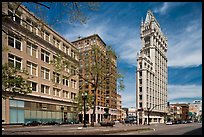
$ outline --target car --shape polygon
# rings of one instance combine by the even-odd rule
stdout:
[[[124,123],[130,123],[130,124],[134,123],[135,120],[136,122],[136,116],[129,116],[127,117],[126,117],[124,121],[126,122]]]
[[[167,120],[166,125],[173,125],[173,122],[172,121],[168,121]]]
[[[192,120],[187,120],[187,123],[192,123]]]
[[[54,121],[50,121],[45,124],[47,125],[59,125],[61,123]]]
[[[23,124],[25,126],[37,126],[43,124],[39,121],[29,121]]]
[[[182,124],[186,124],[188,122],[183,120],[181,122]]]
[[[104,121],[100,122],[100,125],[103,126],[112,126],[112,128],[114,124],[115,126],[115,122],[113,121]]]
[[[175,123],[180,124],[182,124],[182,122],[183,121],[179,120]]]

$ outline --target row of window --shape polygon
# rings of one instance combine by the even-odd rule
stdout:
[[[10,65],[18,69],[22,69],[22,58],[17,57],[12,54],[8,53],[8,61],[9,65]],[[37,64],[33,63],[29,61],[27,61],[26,68],[26,69],[30,75],[34,76],[38,76],[38,68]],[[48,80],[50,80],[50,70],[44,67],[41,67],[41,78]],[[53,72],[53,74],[54,82],[60,84],[60,74],[59,74],[55,72]],[[70,86],[69,83],[69,79],[67,77],[63,76],[62,82],[64,86],[65,85],[69,87]],[[71,79],[71,87],[77,89],[77,83],[76,83],[77,81],[73,79]]]
[[[18,14],[19,10],[12,18],[12,20],[19,24],[20,25],[22,25],[30,31],[39,36],[42,37],[42,38],[50,43],[51,43],[51,39],[50,34],[46,31],[41,29],[40,31],[40,26],[37,25],[37,23],[35,23],[29,19],[27,16],[26,21],[23,22],[21,18],[22,18],[21,15],[23,14],[19,13]],[[75,52],[63,43],[61,48],[60,45],[60,40],[56,39],[58,38],[53,37],[53,41],[52,42],[54,45],[56,47],[64,52],[68,55],[72,57],[73,58],[77,59],[77,56]],[[11,6],[9,6],[8,13],[9,15],[13,15],[14,13],[14,11]],[[20,48],[20,44],[19,40],[18,43],[19,44],[15,46],[19,46],[19,47],[16,48]]]
[[[75,99],[76,95],[76,93],[71,92],[71,95],[70,92],[63,90],[63,92],[61,92],[61,90],[57,88],[53,88],[53,93],[51,93],[55,96],[61,97],[60,96],[62,97],[63,96],[65,98],[71,99]],[[51,95],[50,91],[50,87],[45,85],[41,84],[41,92],[42,94],[46,94]],[[27,82],[30,86],[31,88],[32,86],[32,91],[34,92],[38,92],[38,84],[34,82],[29,81]],[[62,93],[62,96],[61,95]]]

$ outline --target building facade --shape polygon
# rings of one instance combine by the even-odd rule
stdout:
[[[148,108],[153,111],[150,114],[150,123],[164,123],[164,115],[166,114],[167,98],[167,39],[162,32],[159,24],[154,16],[149,9],[146,16],[145,22],[141,21],[141,35],[140,33],[142,44],[142,48],[139,53],[137,57],[137,61],[136,84],[136,98],[137,116],[138,124],[143,124],[147,123],[147,116]]]
[[[170,107],[169,113],[170,115],[168,116],[171,121],[177,121],[179,120],[186,121],[190,118],[188,117],[189,111],[189,104],[171,104]]]
[[[192,104],[191,102],[189,105],[189,113],[190,111],[189,119],[191,119],[193,121],[200,121],[198,122],[202,121],[202,100],[194,100]]]
[[[22,5],[21,4],[14,16],[2,17],[2,41],[3,47],[9,50],[2,50],[2,65],[8,63],[20,69],[26,69],[31,77],[27,81],[32,88],[32,93],[25,95],[18,95],[13,98],[2,99],[2,120],[4,120],[6,124],[17,124],[35,120],[43,122],[54,121],[60,122],[66,120],[75,120],[76,116],[77,102],[74,100],[79,90],[78,87],[78,76],[74,75],[67,78],[67,74],[78,69],[78,50],[74,45],[66,40],[51,28],[43,22]],[[62,72],[56,72],[54,66],[50,62],[56,58],[59,54],[64,56],[70,63]],[[2,15],[13,15],[16,8],[15,2],[2,2]]]
[[[102,39],[97,34],[93,34],[93,35],[87,37],[81,38],[77,40],[72,42],[79,50],[80,57],[79,61],[80,67],[79,71],[83,78],[79,78],[80,93],[81,92],[86,92],[90,94],[94,94],[94,87],[84,79],[86,78],[90,79],[88,81],[92,80],[96,80],[93,77],[93,73],[90,73],[95,70],[91,70],[92,64],[100,66],[101,68],[100,72],[97,74],[103,74],[98,77],[101,82],[100,86],[101,85],[104,85],[99,87],[98,86],[96,93],[96,109],[94,122],[98,123],[99,122],[103,120],[103,114],[105,113],[104,108],[108,106],[111,120],[116,120],[117,116],[117,101],[116,82],[117,80],[116,75],[117,67],[116,56],[110,52],[107,51],[107,49],[106,45]],[[91,122],[91,116],[94,110],[90,109],[87,113],[88,118],[87,121]],[[108,79],[104,80],[105,72],[109,74],[112,74]],[[94,54],[96,51],[94,47],[97,47],[97,55]]]
[[[122,120],[122,100],[121,95],[117,94],[117,120]]]

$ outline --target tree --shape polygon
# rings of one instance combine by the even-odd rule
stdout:
[[[79,76],[79,79],[85,83],[81,85],[79,95],[78,93],[78,97],[79,111],[83,107],[79,105],[84,103],[82,103],[81,95],[83,87],[90,86],[92,87],[93,94],[89,92],[90,99],[88,99],[89,107],[89,108],[93,109],[93,113],[92,117],[91,126],[94,126],[94,118],[96,106],[96,92],[99,90],[105,90],[106,83],[107,79],[113,78],[118,79],[118,87],[120,90],[124,90],[123,77],[118,71],[110,71],[108,68],[111,58],[110,56],[115,56],[115,58],[116,58],[115,54],[111,54],[115,52],[111,51],[113,50],[108,48],[106,53],[102,52],[97,45],[92,45],[90,50],[89,50],[85,53],[80,53],[79,56],[80,62],[79,64],[80,68],[73,71],[70,72],[72,73],[67,74],[68,77]],[[52,61],[52,64],[58,68],[58,71],[64,69],[64,66],[70,66],[71,64],[67,61],[65,57],[58,56],[56,60],[57,61]],[[92,58],[92,63],[91,61],[90,63],[88,58]],[[82,73],[82,71],[86,71],[86,75]],[[89,56],[84,56],[84,54],[89,54]],[[83,65],[85,67],[80,67]]]
[[[4,64],[3,66],[2,64],[2,90],[3,90],[2,94],[2,98],[11,97],[13,98],[14,96],[23,94],[27,94],[32,92],[32,88],[27,82],[28,77],[29,79],[29,75],[25,69],[21,70],[19,68],[15,67],[11,66],[13,65]]]
[[[2,7],[2,8],[7,5],[5,4],[7,3],[14,8],[14,10],[13,14],[8,14],[8,15],[2,12],[2,19],[5,18],[11,18],[16,17],[16,14],[20,6],[23,5],[36,14],[40,19],[37,23],[37,24],[41,24],[41,26],[45,25],[44,22],[45,22],[52,27],[53,27],[62,23],[65,24],[72,24],[76,23],[85,24],[89,18],[87,13],[85,12],[90,11],[97,11],[99,8],[99,2],[3,2]],[[55,14],[55,16],[50,16],[52,17],[48,18],[48,15],[53,15],[51,14]],[[21,19],[23,22],[27,22],[25,20]],[[68,18],[68,19],[66,18],[67,16]],[[32,3],[32,7],[31,5]]]

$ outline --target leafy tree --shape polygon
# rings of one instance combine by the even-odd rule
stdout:
[[[21,70],[17,68],[7,64],[3,64],[5,65],[2,65],[2,90],[3,90],[2,94],[2,98],[11,97],[13,98],[14,96],[22,94],[27,94],[32,92],[32,86],[31,88],[29,84],[28,86],[27,80],[29,77],[29,75],[25,69]]]
[[[83,90],[83,87],[90,86],[92,87],[93,95],[92,93],[88,93],[88,104],[89,109],[93,109],[93,113],[92,117],[91,126],[94,126],[94,118],[96,106],[96,91],[105,89],[107,79],[114,77],[119,80],[118,81],[118,88],[119,90],[123,90],[125,88],[123,82],[123,76],[118,71],[116,72],[109,71],[107,68],[109,60],[107,58],[106,54],[113,53],[115,53],[109,48],[105,54],[99,49],[97,45],[92,45],[90,50],[89,50],[85,53],[79,53],[79,57],[80,61],[79,66],[83,65],[80,63],[84,63],[84,67],[80,67],[79,70],[77,70],[71,73],[67,74],[68,76],[69,77],[78,76],[80,80],[82,80],[84,84],[80,86],[80,91],[76,99],[77,99],[78,103],[78,110],[81,111],[83,106],[81,94]],[[66,58],[59,55],[55,61],[52,61],[52,64],[58,68],[58,71],[64,69],[64,66],[68,66],[72,64],[66,60]],[[87,56],[82,55],[84,54],[89,54],[88,58],[92,59],[92,62],[89,62],[89,59],[87,59]],[[83,74],[82,71],[86,70],[86,75]]]

